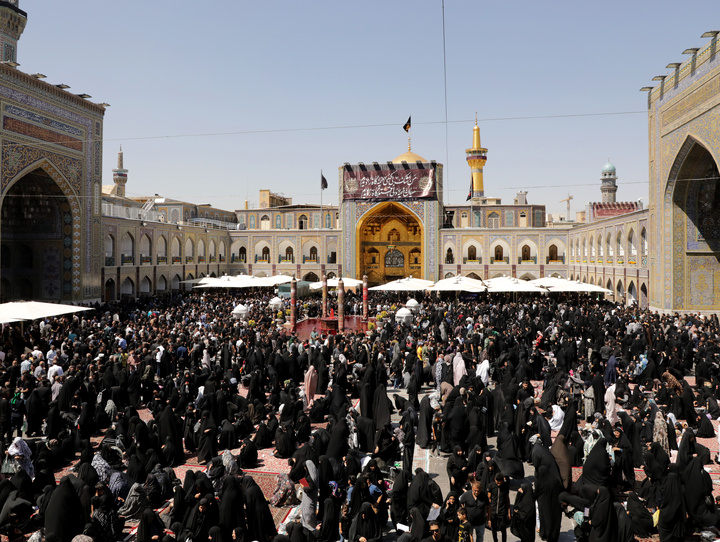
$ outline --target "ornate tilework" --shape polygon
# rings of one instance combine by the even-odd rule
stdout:
[[[69,182],[74,194],[79,195],[84,192],[81,187],[82,171],[82,160],[68,157],[58,154],[40,150],[35,148],[7,141],[2,142],[2,178],[0,186],[0,192],[4,193],[12,180],[25,169],[37,162],[43,161],[44,167],[52,167],[56,172],[55,178],[61,175]]]

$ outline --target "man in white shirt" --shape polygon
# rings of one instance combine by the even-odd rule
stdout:
[[[59,359],[56,357],[52,365],[48,369],[47,374],[48,372],[48,379],[52,382],[54,381],[56,376],[63,376],[63,371],[62,367],[58,363]]]

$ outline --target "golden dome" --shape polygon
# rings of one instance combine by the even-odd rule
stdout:
[[[408,163],[414,163],[418,161],[423,163],[427,163],[429,161],[424,158],[411,151],[407,151],[407,152],[399,156],[392,160],[393,163],[400,163],[404,161]]]

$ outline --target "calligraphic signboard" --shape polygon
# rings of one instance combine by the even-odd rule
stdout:
[[[398,164],[394,165],[362,166],[348,166],[343,169],[343,200],[383,201],[388,200],[399,201],[417,199],[436,199],[435,168],[430,163],[422,167]]]

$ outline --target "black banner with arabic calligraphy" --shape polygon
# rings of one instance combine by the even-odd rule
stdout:
[[[430,164],[420,167],[413,165],[394,164],[390,165],[353,166],[345,167],[343,171],[343,201],[353,200],[376,201],[392,200],[397,201],[417,199],[436,199],[435,167]]]

